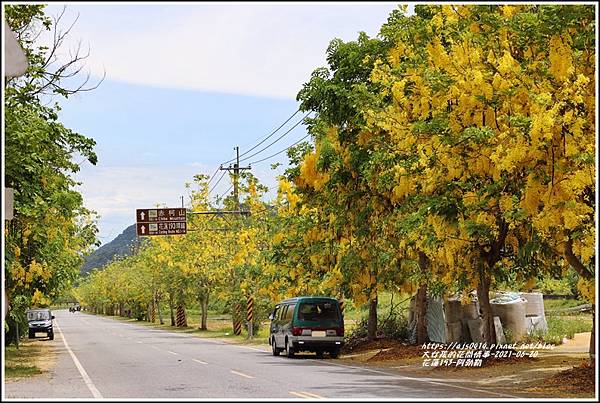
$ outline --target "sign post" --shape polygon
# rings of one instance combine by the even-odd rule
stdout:
[[[154,209],[136,209],[136,228],[138,236],[173,235],[187,234],[187,217],[185,208],[158,208]]]

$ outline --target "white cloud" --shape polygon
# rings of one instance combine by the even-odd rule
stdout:
[[[204,4],[186,5],[141,5],[137,6],[101,5],[69,5],[65,20],[73,20],[76,12],[81,15],[70,36],[71,46],[78,40],[90,45],[91,53],[87,64],[94,75],[101,75],[105,70],[109,79],[130,83],[218,92],[275,97],[293,98],[315,68],[325,65],[325,51],[331,39],[339,37],[345,40],[355,40],[360,30],[375,35],[397,3],[274,3],[234,3]],[[53,5],[48,11],[55,13],[60,9]]]

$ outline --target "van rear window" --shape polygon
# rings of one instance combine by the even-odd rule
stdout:
[[[330,302],[305,302],[300,304],[298,314],[298,319],[304,321],[315,321],[332,320],[336,321],[339,320],[338,305]]]
[[[28,312],[27,313],[27,318],[29,321],[40,320],[46,320],[50,319],[50,315],[48,311],[30,311]]]

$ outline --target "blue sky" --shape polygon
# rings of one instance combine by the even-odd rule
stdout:
[[[185,183],[198,173],[212,174],[219,164],[234,157],[234,147],[239,146],[242,153],[260,141],[297,110],[296,95],[315,68],[325,66],[325,51],[331,39],[338,37],[346,41],[356,39],[360,30],[374,37],[389,14],[399,3],[384,2],[354,3],[316,3],[226,3],[68,4],[63,20],[66,25],[78,19],[63,47],[62,57],[79,42],[91,51],[84,70],[96,78],[106,73],[106,80],[94,91],[78,94],[61,103],[61,121],[68,127],[97,141],[98,165],[83,163],[76,178],[83,183],[80,187],[86,206],[100,213],[99,236],[101,243],[109,242],[135,221],[135,209],[152,207],[159,203],[172,207],[180,206],[182,195],[186,195]],[[267,186],[276,186],[276,176],[286,167],[273,171],[269,164],[288,161],[284,154],[254,166],[252,172]],[[265,157],[283,149],[300,139],[307,133],[301,124],[279,142],[255,158]],[[230,187],[230,182],[224,178],[212,194],[220,194]],[[62,11],[62,5],[54,3],[45,10],[51,16]],[[283,133],[301,118],[299,114],[278,133]]]

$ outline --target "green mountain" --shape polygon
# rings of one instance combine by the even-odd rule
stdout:
[[[113,240],[97,249],[88,256],[85,259],[81,269],[81,274],[85,274],[94,269],[102,268],[116,256],[131,256],[133,247],[137,245],[136,225],[134,224],[125,229],[124,231]]]

